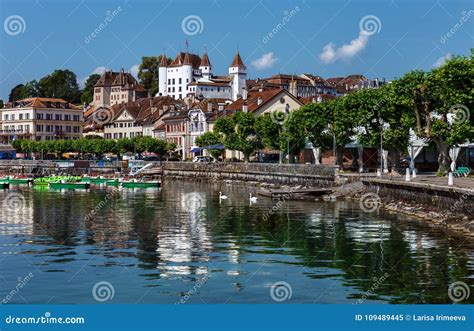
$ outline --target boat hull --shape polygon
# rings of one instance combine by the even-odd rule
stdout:
[[[55,189],[86,189],[90,188],[90,183],[82,182],[74,182],[72,183],[50,183],[49,186],[50,188]]]
[[[157,181],[155,182],[122,182],[121,185],[124,188],[159,188],[161,185],[161,183]]]

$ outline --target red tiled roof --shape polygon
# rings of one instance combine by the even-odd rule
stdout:
[[[170,67],[178,67],[183,65],[185,61],[186,54],[188,54],[188,58],[189,62],[192,66],[194,69],[198,69],[201,62],[201,58],[198,56],[199,55],[180,52],[177,55],[173,61],[169,66]]]
[[[168,66],[168,62],[167,58],[165,54],[161,55],[159,67],[166,67]]]
[[[232,62],[229,67],[246,67],[241,58],[239,52],[237,52],[234,57]]]
[[[5,108],[21,108],[25,107],[40,108],[63,109],[71,109],[76,110],[83,109],[80,107],[78,107],[69,102],[62,99],[56,98],[50,98],[34,97],[15,101],[15,102],[5,105],[4,109]]]
[[[211,66],[211,64],[209,60],[209,58],[206,52],[203,55],[202,62],[201,60],[200,66]]]

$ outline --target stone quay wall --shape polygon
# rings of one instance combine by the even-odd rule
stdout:
[[[179,178],[195,180],[230,180],[252,182],[258,182],[285,185],[299,185],[311,187],[335,186],[339,177],[339,168],[334,166],[289,164],[238,163],[198,163],[176,162],[163,162],[162,169],[164,178]]]

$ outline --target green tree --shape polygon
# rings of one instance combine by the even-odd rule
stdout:
[[[272,150],[276,150],[280,148],[280,142],[283,122],[286,118],[287,114],[281,112],[277,113],[269,114],[267,113],[256,118],[255,124],[255,128],[257,133],[260,138],[263,145],[265,147]]]
[[[59,98],[72,102],[78,102],[80,99],[80,93],[79,88],[77,82],[77,76],[71,71],[67,69],[63,70],[54,70],[51,74],[44,77],[39,81],[39,92],[42,97]]]
[[[308,139],[315,147],[326,148],[331,141],[328,126],[332,119],[331,109],[325,103],[310,103],[291,113],[284,124],[284,129],[282,135],[284,139],[280,140],[282,150],[284,150],[291,155],[298,153],[303,147]]]
[[[214,132],[223,134],[224,138],[224,144],[226,148],[239,151],[244,154],[244,159],[246,163],[249,161],[250,155],[260,148],[262,147],[260,138],[257,134],[255,126],[255,118],[251,113],[237,112],[231,116],[220,118],[216,121],[214,128]]]
[[[474,138],[473,118],[469,112],[474,106],[474,67],[473,52],[470,57],[463,56],[454,56],[443,65],[420,77],[417,86],[413,89],[412,104],[416,120],[416,132],[419,137],[427,138],[435,144],[438,154],[439,173],[444,173],[449,171],[450,162],[449,151],[450,146],[462,143]],[[413,75],[412,72],[406,75]]]
[[[162,55],[156,56],[142,57],[142,62],[139,67],[138,77],[140,82],[144,87],[144,88],[148,90],[152,96],[156,95],[158,91],[158,85],[159,65]],[[168,63],[170,63],[171,59],[167,59]]]
[[[221,135],[215,132],[207,132],[197,137],[195,142],[197,146],[202,147],[213,145],[221,144],[222,143],[222,139]],[[223,152],[222,150],[214,149],[209,149],[208,151],[211,156],[215,159],[217,159],[221,156]]]
[[[100,74],[92,74],[87,78],[84,89],[82,91],[81,99],[81,103],[85,103],[88,104],[92,102],[93,100],[94,90],[94,86],[100,78]]]
[[[12,89],[9,95],[8,101],[10,102],[14,102],[18,100],[22,99],[22,97],[24,89],[24,85],[22,84],[18,84]]]

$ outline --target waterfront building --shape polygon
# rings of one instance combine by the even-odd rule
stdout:
[[[121,104],[117,104],[111,107],[110,120],[103,124],[103,130],[104,138],[111,139],[132,138],[142,136],[155,136],[154,129],[161,124],[164,117],[177,110],[182,110],[186,109],[185,103],[167,96],[168,97],[161,97],[145,98]]]
[[[228,70],[228,75],[224,76],[216,76],[212,74],[212,65],[206,52],[201,59],[200,55],[180,52],[176,56],[172,63],[168,65],[165,54],[160,58],[162,59],[159,65],[159,90],[157,96],[165,96],[169,95],[175,99],[183,99],[187,97],[192,96],[197,99],[212,98],[219,98],[237,100],[246,86],[246,67],[241,58],[239,52],[236,53]]]
[[[17,139],[29,139],[38,141],[42,140],[75,139],[82,137],[83,127],[83,109],[72,104],[62,99],[54,98],[44,98],[36,97],[19,100],[6,104],[4,108],[0,109],[0,125],[1,123],[0,135],[2,143],[8,143]]]
[[[373,79],[369,79],[364,76],[359,74],[354,75],[350,75],[346,77],[337,77],[327,78],[326,81],[336,89],[338,96],[345,95],[352,92],[363,89],[377,89],[388,83],[383,79],[381,80],[377,78]]]
[[[123,69],[119,72],[107,71],[102,74],[100,78],[94,86],[94,95],[92,103],[92,106],[96,107],[109,107],[115,104],[131,102],[147,96],[147,92],[142,85],[138,83],[136,79],[130,73],[126,73]]]

